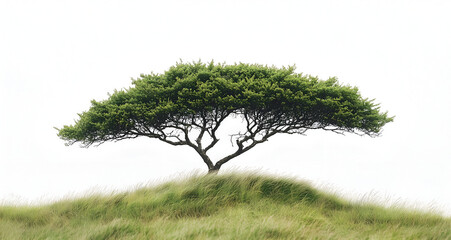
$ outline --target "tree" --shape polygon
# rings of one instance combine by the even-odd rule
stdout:
[[[175,146],[185,145],[194,149],[208,167],[209,173],[218,171],[223,164],[244,153],[278,133],[297,134],[304,134],[307,130],[320,129],[342,134],[347,132],[374,137],[379,135],[382,127],[394,119],[379,111],[379,106],[372,100],[362,98],[356,87],[342,85],[334,78],[323,81],[311,76],[295,73],[295,67],[281,68],[271,67],[254,64],[242,64],[228,65],[222,64],[194,62],[195,63],[178,63],[163,74],[143,74],[132,82],[134,86],[128,89],[116,91],[103,101],[92,101],[91,109],[79,115],[80,119],[75,124],[58,129],[58,136],[69,145],[79,142],[84,147],[111,141],[116,141],[144,136],[157,139]],[[245,130],[230,135],[234,147],[232,152],[215,162],[209,156],[209,152],[220,140],[217,134],[218,130],[226,118],[241,117],[245,125]]]

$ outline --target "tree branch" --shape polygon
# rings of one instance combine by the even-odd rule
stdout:
[[[233,153],[223,158],[217,162],[216,163],[214,167],[215,169],[219,169],[223,164],[240,155],[246,152],[254,147],[258,144],[262,143],[266,141],[272,136],[279,132],[275,131],[270,131],[268,130],[264,136],[259,140],[254,139],[255,135],[251,136],[252,135],[247,136],[241,140],[237,140],[238,149]],[[245,147],[244,147],[243,143],[249,140],[253,140],[251,144]]]

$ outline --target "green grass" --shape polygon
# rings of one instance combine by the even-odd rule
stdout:
[[[385,208],[367,204],[353,204],[334,196],[319,191],[304,183],[288,179],[250,174],[228,174],[228,175],[192,177],[185,180],[172,182],[149,188],[144,188],[131,192],[116,194],[90,196],[73,200],[66,200],[43,206],[0,206],[0,239],[181,239],[451,239],[451,220],[431,213],[423,213],[397,208]]]

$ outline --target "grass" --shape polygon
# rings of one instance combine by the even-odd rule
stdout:
[[[214,176],[193,177],[180,181],[170,182],[156,187],[139,189],[132,192],[106,195],[95,195],[73,200],[66,200],[43,206],[0,206],[0,239],[87,239],[91,240],[104,239],[451,239],[451,219],[432,214],[397,208],[387,208],[366,204],[353,204],[332,195],[321,192],[304,183],[288,179],[248,174],[229,174]]]

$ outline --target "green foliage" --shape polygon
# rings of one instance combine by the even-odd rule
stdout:
[[[433,214],[416,212],[398,208],[389,209],[367,204],[352,204],[336,197],[319,191],[304,183],[289,179],[255,175],[241,175],[240,174],[194,177],[180,181],[120,194],[88,196],[80,199],[61,201],[50,205],[31,207],[16,207],[0,206],[0,239],[451,239],[451,220]]]
[[[305,128],[331,127],[338,130],[361,132],[370,135],[377,135],[385,124],[394,119],[379,111],[379,106],[372,101],[361,97],[357,88],[339,84],[335,78],[322,81],[315,77],[294,73],[294,67],[284,68],[269,67],[260,65],[241,64],[229,65],[209,63],[211,64],[199,63],[178,63],[163,74],[144,75],[133,81],[133,87],[125,90],[116,91],[105,101],[92,101],[92,107],[86,112],[80,114],[80,119],[72,126],[65,126],[59,130],[59,136],[70,143],[80,142],[87,146],[105,141],[136,137],[140,135],[138,130],[145,128],[163,128],[176,117],[178,121],[189,123],[192,118],[199,118],[222,111],[239,114],[252,112],[257,113],[267,120],[276,117],[279,123],[291,124],[302,118],[304,124],[294,127]],[[182,121],[188,117],[189,121]]]

